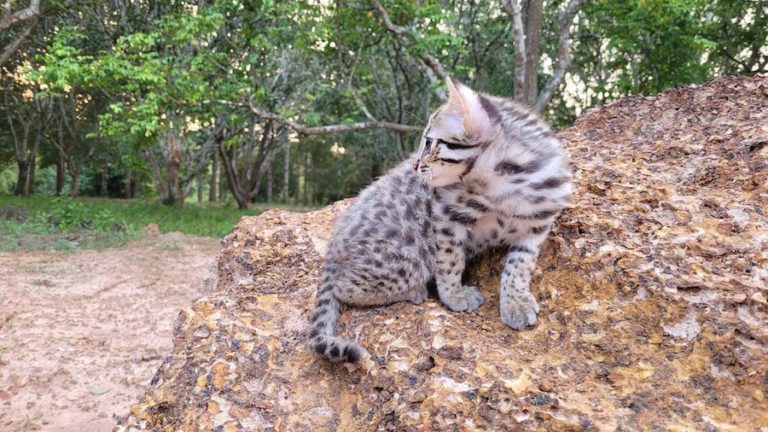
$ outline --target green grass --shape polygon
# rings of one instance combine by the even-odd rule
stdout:
[[[28,197],[0,196],[0,251],[34,250],[71,250],[79,248],[91,248],[118,247],[141,236],[143,227],[151,223],[157,224],[162,233],[176,231],[197,236],[220,237],[227,235],[242,216],[256,215],[273,206],[257,205],[246,211],[227,206],[187,204],[183,208],[171,207],[145,200],[126,200],[95,198],[58,198],[42,196]],[[306,211],[310,208],[290,208],[296,211]]]

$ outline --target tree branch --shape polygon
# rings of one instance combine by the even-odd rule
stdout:
[[[26,21],[31,19],[39,15],[39,12],[41,0],[31,0],[30,5],[26,8],[8,15],[0,16],[0,31],[4,31],[19,22]]]
[[[427,77],[433,85],[436,84],[441,86],[437,88],[436,93],[441,102],[447,100],[447,96],[442,88],[442,84],[448,75],[445,68],[439,60],[429,54],[424,52],[416,53],[416,55],[426,68]],[[404,27],[394,24],[391,20],[386,10],[378,0],[371,0],[371,1],[382,17],[386,28],[397,36],[401,37],[406,47],[410,44],[409,37],[412,37],[410,30]]]
[[[503,0],[503,6],[510,19],[512,25],[513,31],[515,58],[514,100],[520,102],[525,102],[526,65],[526,48],[525,31],[522,20],[522,11],[518,0]]]
[[[558,55],[557,65],[555,71],[546,84],[538,96],[534,109],[537,112],[541,112],[551,99],[555,90],[559,87],[571,62],[570,52],[571,44],[571,35],[570,28],[576,15],[588,0],[571,0],[560,15],[559,26]]]
[[[349,73],[347,79],[346,78],[347,89],[352,96],[355,102],[368,119],[372,121],[376,121],[375,117],[371,113],[360,99],[358,94],[354,90],[352,86],[352,80],[358,60],[362,57],[361,55],[363,44],[361,43],[358,48],[356,57],[355,55],[352,65],[348,67]]]
[[[381,121],[360,122],[348,124],[330,125],[314,127],[308,127],[285,118],[279,115],[255,106],[252,100],[248,100],[252,112],[260,117],[274,121],[289,127],[301,135],[306,136],[324,135],[358,130],[373,129],[388,129],[400,132],[411,133],[418,133],[423,131],[423,127],[407,125],[396,123]]]
[[[399,36],[406,36],[410,35],[410,31],[406,28],[401,26],[395,25],[391,20],[385,8],[381,4],[378,0],[371,0],[374,6],[380,13],[387,29]]]
[[[426,66],[441,80],[441,85],[448,75],[444,67],[439,60],[427,53],[422,53],[418,56]]]
[[[12,55],[16,52],[23,41],[28,37],[32,30],[34,26],[34,21],[30,25],[23,29],[21,33],[15,38],[15,40],[5,47],[0,55],[0,66],[6,63]]]

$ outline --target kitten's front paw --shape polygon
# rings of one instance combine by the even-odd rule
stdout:
[[[512,297],[505,297],[501,299],[500,312],[502,322],[514,329],[521,330],[536,323],[539,307],[534,296],[530,293],[525,293]]]
[[[464,285],[462,289],[455,292],[440,292],[440,301],[449,309],[456,312],[463,311],[470,311],[479,307],[484,301],[484,297],[477,288]]]

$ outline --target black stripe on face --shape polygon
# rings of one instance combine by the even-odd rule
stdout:
[[[522,165],[510,160],[503,160],[495,165],[494,170],[497,174],[502,175],[527,174],[532,174],[541,168],[544,164],[545,160],[533,160]]]
[[[457,150],[468,149],[476,147],[476,145],[472,144],[468,144],[464,143],[447,141],[442,139],[437,139],[437,145],[441,144],[445,145],[448,149],[453,150]]]
[[[568,177],[552,177],[554,178],[549,178],[537,183],[533,183],[529,186],[535,190],[550,189],[556,188],[562,185],[568,181]]]
[[[449,158],[439,158],[436,160],[441,161],[447,163],[454,164],[458,164],[462,162],[463,161],[455,159]]]

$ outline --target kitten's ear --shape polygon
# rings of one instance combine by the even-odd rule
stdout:
[[[445,81],[449,91],[449,98],[447,104],[449,112],[461,118],[464,129],[469,136],[476,138],[481,138],[489,132],[491,123],[488,114],[481,104],[479,95],[467,86],[448,76]]]

